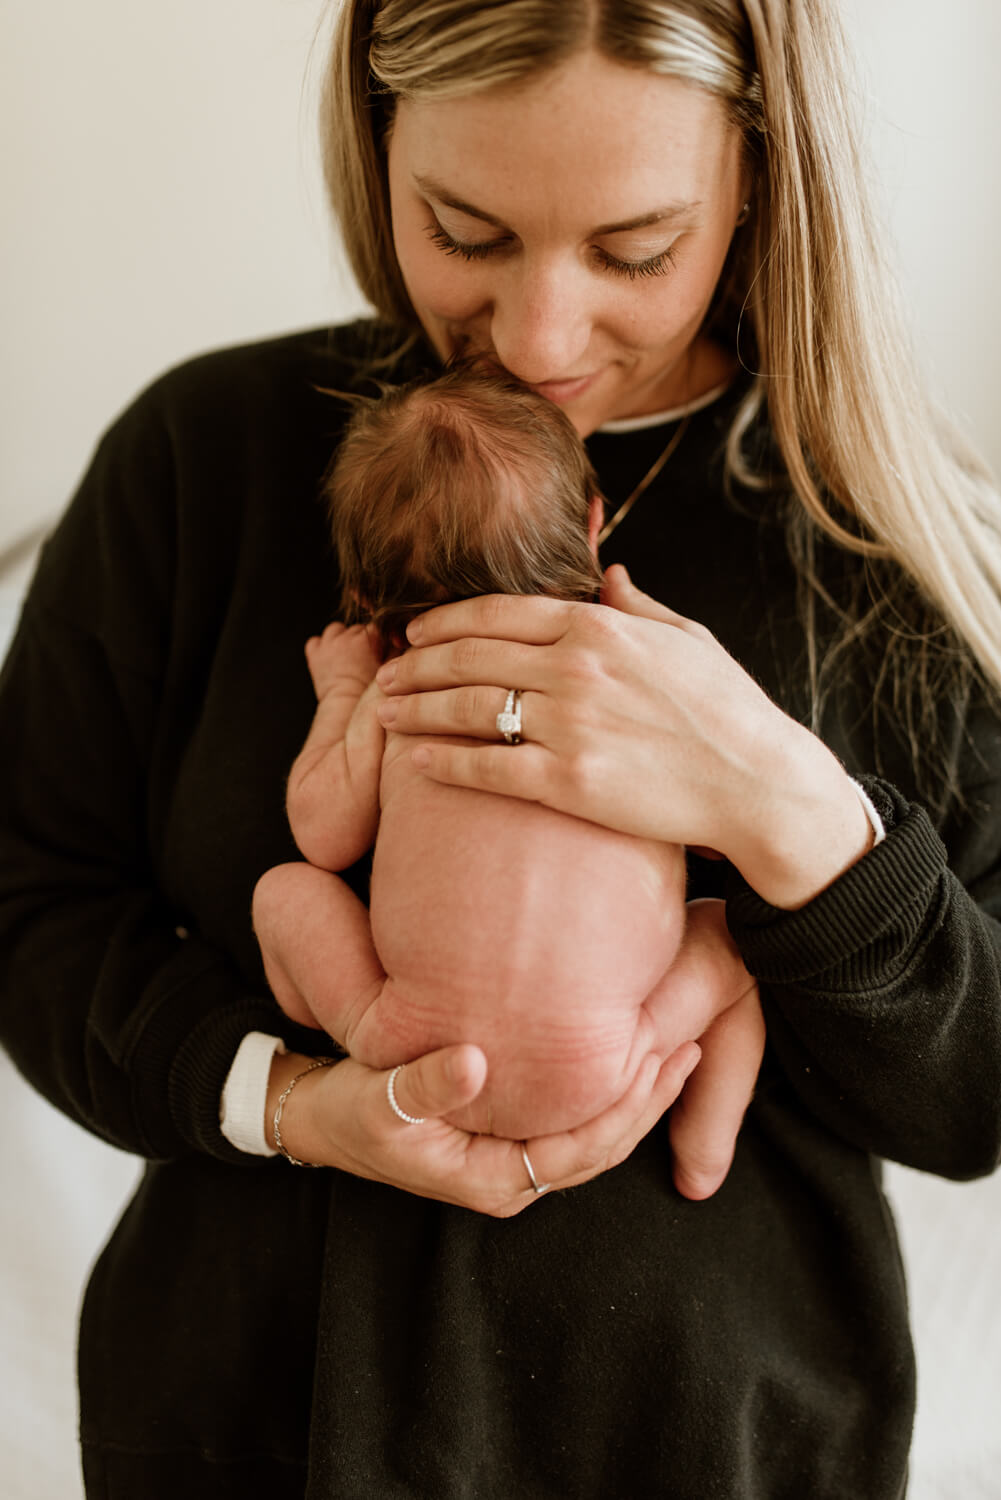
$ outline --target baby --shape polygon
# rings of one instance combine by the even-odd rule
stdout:
[[[530,802],[432,782],[410,764],[414,738],[381,728],[375,712],[383,696],[373,678],[385,652],[406,649],[405,624],[415,613],[449,599],[502,592],[591,601],[602,585],[596,553],[603,508],[585,448],[559,408],[500,375],[456,367],[432,382],[402,387],[356,410],[329,480],[334,536],[341,565],[344,614],[370,624],[333,624],[305,647],[319,707],[289,780],[287,812],[305,863],[279,866],[262,877],[254,896],[254,920],[268,978],[278,1001],[293,1020],[322,1027],[361,1063],[385,1069],[447,1044],[473,1041],[486,1052],[489,1075],[480,1097],[448,1119],[465,1129],[519,1139],[578,1126],[621,1098],[648,1052],[667,1056],[754,988],[718,917],[701,910],[679,959],[686,921],[683,849],[625,835]],[[369,910],[334,872],[350,866],[375,844]]]

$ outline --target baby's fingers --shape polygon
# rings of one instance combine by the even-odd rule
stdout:
[[[339,684],[357,696],[374,677],[382,661],[377,635],[370,626],[358,625],[348,627],[339,622],[331,622],[320,635],[309,638],[305,645],[305,656],[317,697],[322,698]]]

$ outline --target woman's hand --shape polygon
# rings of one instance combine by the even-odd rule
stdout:
[[[673,962],[643,1003],[660,1055],[686,1038],[696,1039],[702,1055],[671,1110],[670,1139],[674,1163],[674,1181],[679,1192],[693,1200],[710,1197],[729,1173],[744,1115],[753,1096],[765,1047],[766,1030],[756,981],[748,971],[727,926],[724,901],[704,898],[687,903],[683,941]]]
[[[489,596],[441,606],[416,619],[407,630],[415,648],[381,668],[377,679],[389,699],[378,710],[383,724],[416,736],[450,735],[484,740],[482,746],[426,742],[412,751],[414,762],[433,779],[529,799],[631,834],[717,850],[733,862],[761,897],[788,909],[804,904],[859,858],[872,843],[868,821],[844,769],[821,741],[782,712],[704,627],[671,611],[634,588],[624,567],[609,568],[602,605],[575,604],[538,597]],[[497,742],[496,717],[511,686],[522,689],[523,741],[516,748]]]
[[[467,1133],[445,1123],[441,1117],[476,1098],[486,1080],[486,1060],[480,1048],[465,1044],[439,1050],[411,1063],[396,1077],[395,1094],[402,1111],[425,1121],[410,1126],[392,1113],[387,1094],[387,1073],[368,1068],[350,1058],[308,1074],[298,1082],[282,1113],[282,1140],[291,1155],[303,1161],[327,1165],[419,1195],[498,1217],[511,1217],[537,1200],[523,1160],[520,1142]],[[610,1109],[573,1131],[530,1139],[526,1144],[538,1182],[556,1190],[582,1183],[622,1162],[672,1104],[701,1056],[699,1046],[688,1042],[663,1063],[648,1056],[627,1093]],[[273,1141],[272,1121],[279,1095],[311,1059],[293,1054],[280,1054],[273,1064],[268,1094],[268,1138]]]
[[[671,1111],[670,1140],[674,1164],[674,1181],[679,1192],[693,1201],[712,1197],[729,1174],[742,1121],[755,1090],[766,1040],[765,1025],[756,986],[716,1019],[698,1041],[703,1056]]]

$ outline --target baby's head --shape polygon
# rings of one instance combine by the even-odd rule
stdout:
[[[327,482],[333,529],[341,570],[344,618],[374,620],[387,646],[405,646],[405,626],[416,613],[435,604],[486,593],[544,594],[563,599],[590,600],[600,587],[602,576],[595,555],[595,517],[600,515],[597,482],[581,440],[560,408],[501,374],[467,365],[451,368],[432,381],[413,382],[357,406]]]

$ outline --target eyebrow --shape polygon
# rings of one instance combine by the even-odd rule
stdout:
[[[596,236],[608,235],[687,220],[702,206],[699,200],[673,202],[648,212],[629,219],[598,226],[589,232]],[[424,194],[457,211],[497,228],[506,229],[506,225],[497,217],[454,195],[431,177],[423,174],[414,174],[414,183]]]

